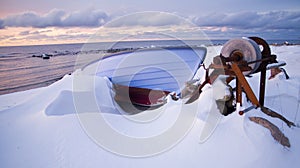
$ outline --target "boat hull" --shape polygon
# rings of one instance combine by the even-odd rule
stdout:
[[[117,103],[122,104],[132,104],[136,106],[156,107],[158,107],[166,103],[166,96],[171,92],[166,91],[149,89],[132,87],[114,84],[114,90],[116,94],[114,98]]]
[[[98,67],[96,73],[97,76],[107,76],[114,85],[114,89],[116,93],[115,100],[118,102],[127,102],[135,105],[151,107],[161,105],[165,103],[165,97],[172,92],[178,96],[185,87],[185,83],[193,78],[200,64],[202,64],[206,54],[206,49],[202,47],[197,47],[193,48],[189,47],[170,47],[166,48],[160,48],[142,49],[126,52],[113,54],[106,56],[98,62]]]

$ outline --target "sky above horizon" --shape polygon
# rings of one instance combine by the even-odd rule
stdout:
[[[203,38],[214,39],[226,39],[245,36],[260,36],[266,39],[300,39],[300,0],[289,0],[285,1],[279,0],[253,0],[249,1],[227,0],[220,1],[214,0],[190,0],[186,1],[172,0],[159,1],[159,0],[146,1],[134,0],[112,0],[108,1],[100,0],[92,0],[88,1],[84,0],[42,0],[38,1],[34,0],[1,0],[0,5],[0,46],[17,45],[55,44],[64,43],[83,43],[89,41],[114,41],[122,39],[126,39],[145,40],[158,38],[167,37],[189,39],[199,39]]]

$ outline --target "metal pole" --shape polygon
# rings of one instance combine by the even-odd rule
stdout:
[[[262,67],[260,79],[260,89],[259,102],[261,106],[264,106],[265,90],[266,76],[266,66],[263,62],[264,65]]]
[[[237,77],[236,79],[236,92],[237,102],[241,104],[239,105],[242,106],[242,88],[241,84],[238,79]]]

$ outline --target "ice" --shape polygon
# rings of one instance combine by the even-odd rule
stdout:
[[[71,75],[67,75],[61,80],[47,87],[9,94],[0,96],[0,167],[144,167],[258,167],[287,167],[291,168],[300,166],[300,131],[298,127],[289,128],[281,120],[268,117],[258,109],[254,109],[242,116],[235,112],[227,116],[217,115],[215,119],[216,125],[211,125],[212,133],[202,142],[200,138],[203,132],[203,128],[209,124],[208,116],[217,109],[213,98],[222,98],[222,94],[211,86],[206,86],[198,100],[190,105],[183,105],[181,101],[168,100],[168,103],[156,111],[148,111],[134,115],[130,115],[120,109],[113,99],[114,93],[109,82],[106,78],[94,77],[84,82],[82,88],[74,90],[74,76],[78,73],[76,72]],[[97,120],[99,116],[118,132],[132,137],[147,138],[161,134],[173,127],[179,117],[183,117],[186,121],[193,121],[189,123],[184,122],[175,129],[179,132],[186,127],[187,131],[174,144],[158,153],[142,157],[134,157],[118,154],[100,145],[96,137],[90,136],[102,129],[88,132],[88,126],[84,124],[83,118],[89,118],[92,124],[98,125]],[[279,60],[284,60],[288,64],[284,67],[291,78],[285,81],[283,73],[271,80],[267,81],[265,105],[275,111],[283,115],[300,126],[300,78],[299,74],[300,66],[300,46],[271,46],[272,53],[277,54]],[[250,121],[248,116],[263,116],[279,127],[282,132],[289,138],[292,148],[285,148],[275,141],[268,130]],[[126,142],[121,139],[107,139],[104,129],[98,137],[108,140],[117,147],[126,149]],[[77,102],[88,105],[93,102],[88,99],[91,92],[97,105],[88,107],[88,110],[78,114]],[[140,150],[154,150],[157,144],[164,143],[163,139],[147,146],[131,146]],[[256,94],[258,89],[259,73],[248,79]],[[251,105],[244,96],[242,109]],[[87,97],[87,99],[77,99],[76,97]],[[91,88],[87,82],[92,82]]]

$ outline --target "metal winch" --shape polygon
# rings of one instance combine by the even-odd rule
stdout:
[[[260,108],[262,112],[270,116],[278,118],[284,121],[289,127],[295,124],[291,122],[281,115],[268,108],[264,106],[265,88],[267,66],[274,63],[278,63],[276,55],[272,54],[269,46],[267,42],[261,38],[257,37],[249,37],[245,38],[233,39],[226,42],[221,50],[221,54],[213,58],[213,62],[206,69],[206,80],[202,83],[198,85],[198,89],[193,93],[191,97],[186,103],[190,103],[197,99],[200,95],[202,91],[201,89],[208,83],[212,84],[220,75],[228,75],[226,82],[228,83],[235,79],[236,81],[236,103],[242,104],[242,92],[244,92],[249,100],[252,102],[253,106],[249,107],[242,111],[239,111],[239,114],[242,115],[247,112],[254,108]],[[259,100],[255,95],[252,89],[247,81],[246,76],[249,76],[255,73],[260,73],[260,83]],[[277,68],[286,64],[279,64],[271,68]]]

